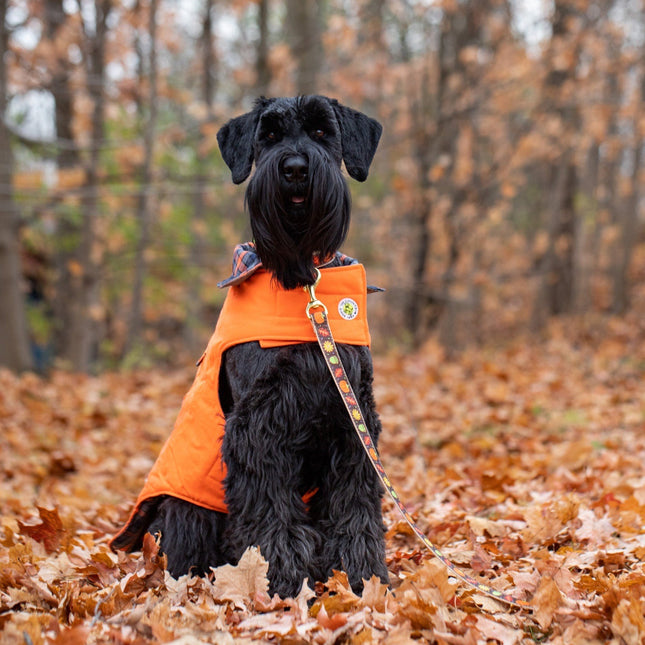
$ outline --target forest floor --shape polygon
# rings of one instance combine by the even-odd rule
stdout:
[[[112,554],[106,542],[122,524],[173,422],[195,368],[106,374],[94,378],[55,371],[48,379],[0,372],[0,638],[2,645],[56,643],[182,644],[269,641],[291,643],[439,643],[473,645],[479,643],[644,644],[645,633],[645,318],[603,319],[586,324],[559,321],[541,340],[513,341],[504,346],[468,350],[449,361],[432,341],[416,354],[376,357],[376,396],[384,427],[380,454],[394,484],[424,531],[465,573],[531,602],[532,611],[514,609],[458,584],[412,535],[389,500],[384,501],[391,590],[372,579],[360,598],[352,593],[342,573],[312,591],[305,586],[297,598],[283,600],[267,596],[266,564],[257,551],[249,550],[239,566],[216,569],[214,579],[168,577],[152,540],[141,554]]]

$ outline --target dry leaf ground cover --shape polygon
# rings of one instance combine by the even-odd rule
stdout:
[[[384,426],[381,455],[400,493],[429,537],[466,571],[502,589],[514,588],[520,597],[533,597],[533,613],[518,612],[456,585],[439,563],[424,552],[386,499],[385,503],[391,591],[372,579],[360,598],[352,593],[343,574],[285,601],[267,596],[266,564],[257,550],[249,550],[238,566],[218,569],[212,579],[168,577],[153,539],[146,543],[144,553],[127,556],[110,552],[106,542],[123,520],[172,424],[194,369],[86,376],[57,372],[49,380],[0,372],[0,640],[1,644],[82,643],[231,643],[235,642],[392,643],[609,643],[637,645],[645,640],[645,320],[609,320],[574,334],[565,323],[552,327],[547,338],[470,351],[449,362],[433,343],[411,356],[378,357],[376,391]]]

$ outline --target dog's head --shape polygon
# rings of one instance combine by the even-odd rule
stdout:
[[[350,176],[360,181],[365,181],[383,129],[378,122],[357,111],[339,104],[336,100],[315,95],[291,98],[262,98],[257,101],[253,110],[228,122],[219,130],[217,137],[223,159],[231,170],[233,182],[238,184],[249,178],[254,162],[256,169],[246,190],[246,204],[258,253],[264,265],[286,289],[312,284],[314,278],[314,261],[316,257],[323,260],[334,254],[343,242],[349,226],[350,208],[350,194],[341,170],[342,161]]]

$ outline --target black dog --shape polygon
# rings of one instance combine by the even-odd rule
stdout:
[[[129,524],[113,542],[115,548],[136,548],[143,530],[160,536],[171,574],[204,573],[226,562],[236,562],[247,547],[257,544],[269,564],[270,590],[286,597],[298,593],[304,579],[325,581],[334,569],[346,571],[355,592],[374,574],[387,584],[388,574],[384,559],[384,531],[381,509],[382,487],[354,431],[317,344],[310,342],[261,349],[259,342],[245,342],[226,349],[220,362],[217,392],[226,419],[222,455],[227,468],[224,491],[228,515],[166,494],[140,502]],[[348,259],[337,252],[348,231],[350,216],[350,194],[341,170],[341,161],[353,179],[365,180],[381,134],[381,124],[324,96],[310,96],[259,100],[252,111],[228,122],[217,134],[221,152],[236,185],[249,178],[254,162],[256,169],[245,194],[255,245],[245,247],[246,256],[256,253],[262,266],[284,290],[298,289],[314,282],[316,263],[334,267],[347,264]],[[371,357],[367,346],[343,344],[338,349],[375,442],[381,430],[373,399]]]

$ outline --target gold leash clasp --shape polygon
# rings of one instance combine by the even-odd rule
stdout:
[[[310,298],[306,308],[306,314],[310,320],[313,319],[312,309],[319,307],[323,309],[325,316],[327,315],[328,311],[326,306],[321,301],[316,298],[315,290],[321,279],[321,273],[318,268],[314,268],[316,276],[315,282],[311,285],[307,285],[303,288]]]

